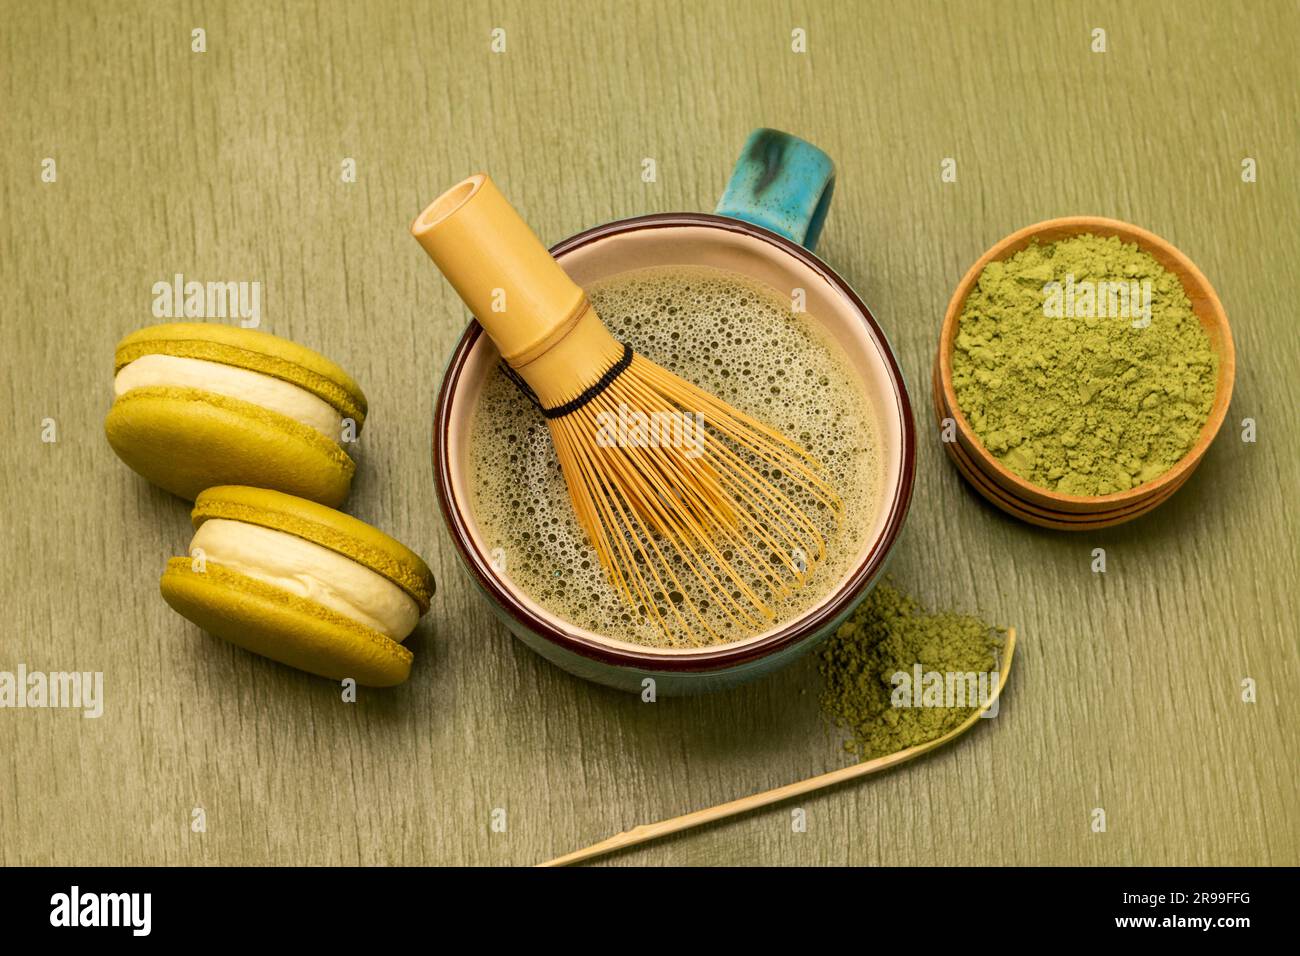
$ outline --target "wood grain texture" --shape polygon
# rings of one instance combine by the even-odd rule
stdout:
[[[425,201],[468,172],[487,168],[548,242],[613,217],[712,208],[746,133],[759,124],[792,130],[824,148],[840,166],[836,196],[819,250],[870,302],[900,354],[923,430],[930,368],[945,304],[961,274],[994,240],[1030,222],[1070,213],[1112,216],[1146,226],[1184,250],[1212,280],[1234,325],[1239,375],[1227,426],[1190,482],[1151,516],[1095,535],[1063,535],[1013,522],[965,487],[927,428],[910,522],[892,563],[896,581],[934,604],[976,611],[1019,627],[1021,653],[1000,716],[948,748],[902,769],[807,800],[808,832],[793,833],[787,806],[612,858],[620,864],[1300,863],[1297,494],[1300,464],[1290,432],[1300,395],[1295,326],[1300,225],[1295,118],[1300,112],[1296,3],[941,3],[324,3],[0,4],[0,276],[4,370],[0,669],[103,670],[106,713],[93,721],[68,711],[0,710],[0,864],[534,863],[633,827],[842,766],[835,738],[819,722],[812,660],[725,695],[650,704],[566,676],[513,641],[460,570],[437,513],[428,458],[432,392],[466,315],[405,230]],[[440,583],[434,609],[411,640],[417,657],[409,684],[343,705],[335,687],[214,641],[169,611],[156,590],[164,561],[188,545],[187,506],[145,484],[116,461],[103,436],[115,340],[152,319],[150,286],[174,275],[264,283],[263,327],[318,349],[352,372],[371,401],[350,509],[426,555]],[[790,53],[791,28],[808,30],[808,54]],[[1089,52],[1091,28],[1108,30],[1108,53]],[[208,53],[191,53],[191,28],[206,28]],[[1240,181],[1242,158],[1258,160],[1258,183]],[[940,182],[942,158],[957,159],[958,182]],[[190,832],[191,808],[206,809],[208,832]],[[1239,701],[1244,677],[1258,681],[1258,703]],[[507,29],[507,52],[490,53],[489,32]],[[339,182],[344,157],[358,161],[357,183]],[[1092,808],[1107,810],[1107,833],[1090,832]],[[1088,569],[1094,547],[1109,555],[1104,576]],[[642,158],[657,160],[658,182],[641,182]],[[1258,442],[1238,440],[1245,417],[1258,422]],[[489,831],[493,808],[507,810],[507,832]],[[57,421],[58,442],[40,441],[42,419]],[[40,181],[43,158],[57,160],[57,182]]]

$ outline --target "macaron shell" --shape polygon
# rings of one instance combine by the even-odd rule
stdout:
[[[159,584],[163,597],[174,610],[204,630],[255,653],[308,672],[335,680],[352,678],[362,685],[377,687],[393,686],[408,680],[413,655],[411,651],[377,631],[360,624],[314,602],[210,562],[202,572],[195,571],[189,558],[171,558]]]
[[[197,499],[191,515],[196,530],[206,519],[214,518],[241,521],[296,535],[351,559],[383,576],[404,590],[417,601],[422,615],[428,610],[435,588],[432,572],[420,556],[385,533],[349,515],[264,487],[225,486],[206,489]]]
[[[366,397],[358,385],[341,367],[318,353],[295,342],[261,331],[214,323],[166,323],[137,330],[122,339],[115,349],[115,372],[136,359],[149,354],[162,354],[217,362],[258,372],[289,382],[315,394],[338,410],[343,417],[352,419],[360,430],[368,410]]]
[[[347,496],[356,465],[340,446],[308,426],[249,402],[191,388],[149,387],[130,390],[117,398],[104,420],[108,442],[127,465],[154,484],[191,501],[204,489],[216,485],[247,483],[280,490],[332,506],[340,505]]]

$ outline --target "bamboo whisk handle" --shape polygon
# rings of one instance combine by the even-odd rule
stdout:
[[[433,201],[412,223],[411,233],[431,257],[496,344],[503,357],[514,366],[545,351],[548,340],[562,337],[563,327],[574,322],[587,301],[583,292],[568,276],[488,176],[480,173],[463,180]]]

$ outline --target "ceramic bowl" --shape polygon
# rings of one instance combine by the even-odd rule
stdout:
[[[471,322],[452,355],[437,398],[433,434],[434,475],[441,508],[458,554],[500,618],[519,639],[550,661],[582,677],[638,693],[653,679],[657,694],[684,694],[721,689],[770,672],[812,649],[845,619],[876,581],[903,526],[913,488],[915,437],[910,401],[899,365],[877,320],[851,287],[812,252],[831,191],[833,168],[820,150],[785,134],[762,129],[751,136],[717,214],[684,213],[641,216],[593,228],[555,245],[551,253],[578,284],[585,286],[633,269],[678,265],[709,266],[745,276],[785,292],[798,288],[806,293],[806,316],[821,323],[842,347],[861,380],[880,445],[882,502],[849,569],[813,608],[787,624],[733,643],[692,649],[645,647],[577,626],[545,610],[498,568],[474,512],[468,449],[474,411],[487,376],[498,373],[499,353],[477,322]]]

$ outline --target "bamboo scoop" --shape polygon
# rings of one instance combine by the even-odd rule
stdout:
[[[824,530],[809,513],[839,518],[843,504],[806,451],[775,430],[645,358],[614,338],[580,287],[572,281],[486,175],[478,174],[451,188],[422,212],[410,230],[466,303],[500,351],[508,373],[532,398],[545,417],[577,518],[616,591],[639,614],[651,618],[672,645],[702,645],[724,641],[689,595],[696,593],[736,630],[757,635],[775,619],[774,604],[805,584],[826,553]],[[699,430],[692,441],[651,442],[619,435],[613,425],[630,415],[645,421],[663,421]]]
[[[561,856],[539,865],[543,867],[558,867],[580,862],[777,803],[882,771],[914,759],[953,740],[974,726],[998,699],[1009,677],[1015,649],[1016,636],[1014,628],[1009,628],[1004,646],[998,684],[988,701],[959,726],[938,738],[889,755],[856,764],[709,808],[646,825],[641,825],[583,849]]]

